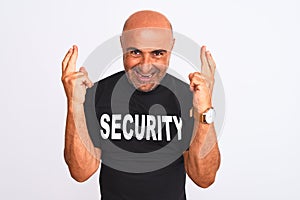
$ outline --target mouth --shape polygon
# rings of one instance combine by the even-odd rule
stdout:
[[[152,78],[155,74],[155,72],[146,74],[143,74],[139,72],[136,70],[134,70],[134,72],[139,81],[140,82],[144,82],[142,83],[149,82],[150,82]]]

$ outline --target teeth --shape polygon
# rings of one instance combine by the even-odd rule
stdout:
[[[146,77],[149,78],[153,76],[151,75],[142,75],[142,77]]]
[[[138,74],[139,76],[145,78],[151,78],[153,75],[152,74],[148,75],[143,75],[139,73]]]

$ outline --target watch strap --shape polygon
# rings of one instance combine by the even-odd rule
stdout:
[[[203,113],[198,112],[198,109],[193,107],[193,108],[190,109],[190,117],[195,117],[193,118],[199,121],[199,122],[204,124],[208,124],[206,120],[206,115],[208,111],[209,110],[214,108],[212,107],[207,108],[204,112],[201,112]]]

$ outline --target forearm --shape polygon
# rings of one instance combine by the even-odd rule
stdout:
[[[194,133],[194,137],[190,146],[189,151],[184,152],[185,167],[188,174],[191,179],[199,186],[205,188],[209,186],[214,182],[216,174],[220,164],[220,154],[217,142],[217,138],[213,124],[206,124],[200,123],[195,120]]]
[[[65,145],[64,154],[65,160],[68,166],[72,177],[77,181],[82,182],[86,180],[93,174],[97,171],[100,161],[100,150],[97,148],[95,148],[90,138],[87,130],[85,118],[84,109],[82,104],[74,104],[70,101],[68,104],[68,109],[66,126],[65,137]]]

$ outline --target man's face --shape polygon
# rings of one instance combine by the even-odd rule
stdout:
[[[121,37],[121,41],[123,50],[123,61],[126,74],[130,82],[138,89],[145,92],[151,91],[153,89],[157,86],[165,75],[168,67],[172,48],[174,43],[171,30],[166,29],[150,28],[139,29],[131,30],[124,32]]]

